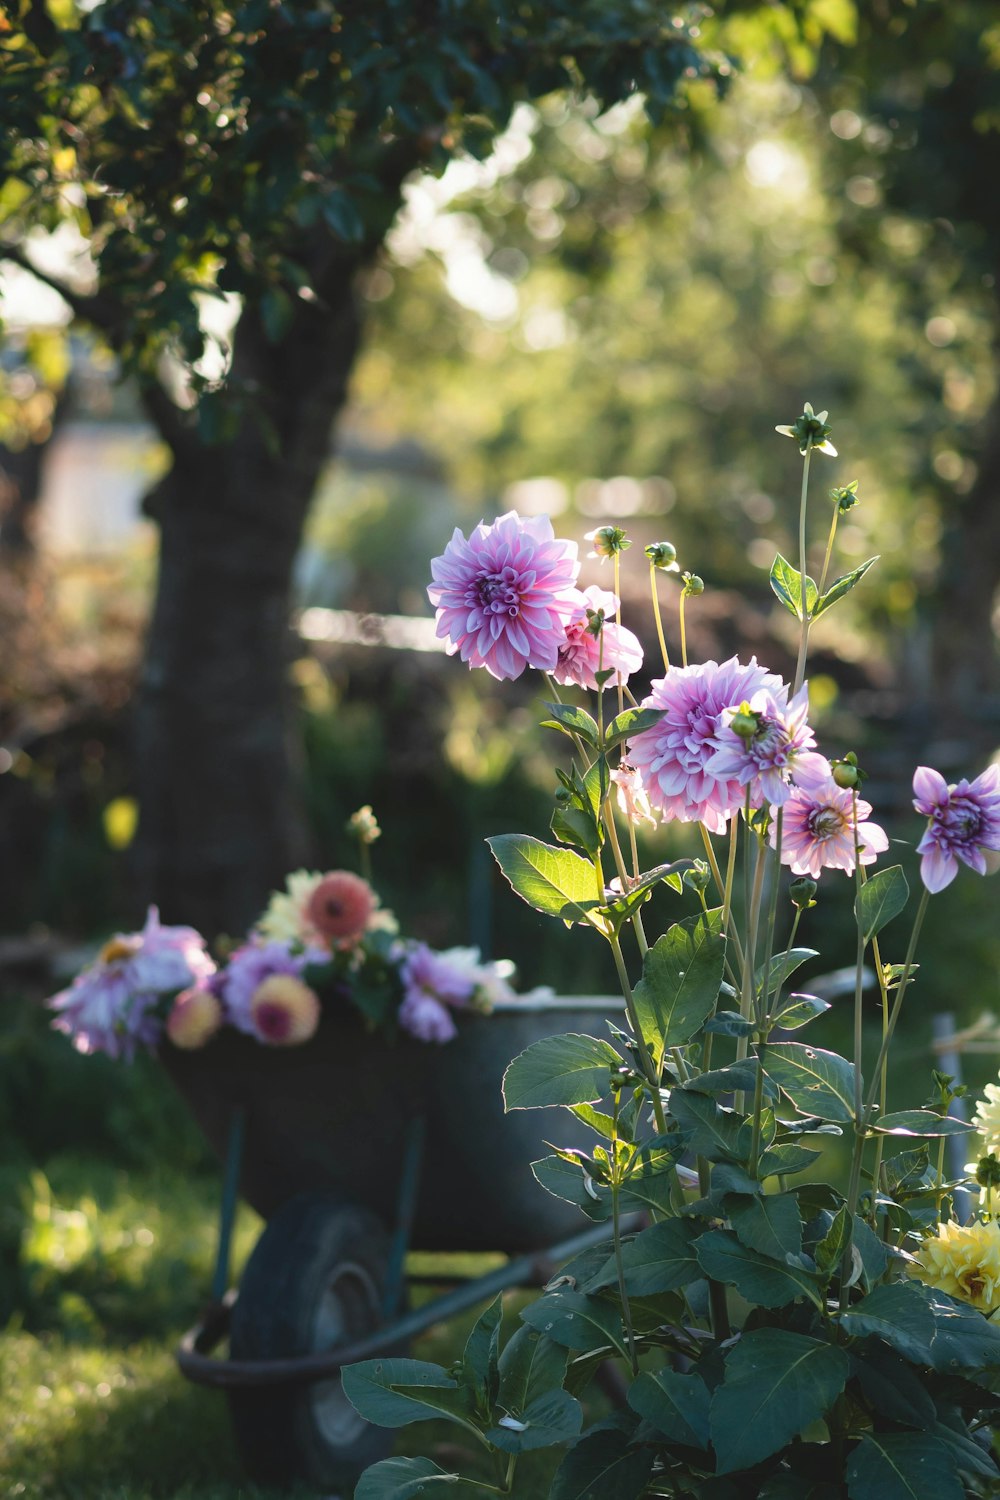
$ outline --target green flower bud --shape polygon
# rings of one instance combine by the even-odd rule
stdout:
[[[645,549],[645,554],[655,568],[666,571],[678,571],[678,566],[676,562],[676,549],[669,541],[664,541],[648,545]]]
[[[790,899],[795,907],[803,910],[815,905],[815,897],[818,887],[816,881],[807,877],[801,877],[792,882],[789,891]]]
[[[611,557],[626,550],[631,544],[624,530],[614,526],[604,526],[585,534],[585,539],[593,543],[593,555],[602,558]]]
[[[780,434],[792,437],[798,444],[800,453],[804,456],[812,449],[830,456],[837,456],[837,449],[827,440],[832,428],[825,422],[829,412],[814,413],[811,404],[806,402],[802,413],[791,426],[778,425],[775,430]]]
[[[760,727],[760,716],[751,710],[749,703],[744,702],[729,721],[728,726],[742,739],[749,741],[753,739]]]
[[[703,579],[697,575],[686,572],[682,574],[684,581],[684,594],[694,596],[700,595],[704,592],[705,586]]]
[[[705,861],[697,860],[692,868],[684,873],[683,880],[686,887],[695,892],[704,892],[708,886],[711,878],[709,868]]]
[[[346,831],[358,840],[361,845],[372,845],[381,835],[381,829],[370,805],[364,805],[355,812],[349,819],[346,825]]]
[[[857,492],[859,481],[855,480],[845,486],[835,488],[830,491],[830,498],[837,506],[840,513],[844,514],[851,510],[860,501]]]
[[[605,621],[605,614],[603,610],[586,610],[588,622],[586,629],[596,640],[600,637]]]
[[[841,760],[835,760],[831,763],[833,779],[837,786],[843,789],[858,789],[867,778],[866,773],[857,765],[857,758],[854,752],[850,752]]]

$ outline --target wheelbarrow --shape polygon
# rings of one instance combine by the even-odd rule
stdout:
[[[508,1060],[542,1037],[563,1032],[593,1032],[621,1003],[610,997],[528,998],[498,1004],[490,1015],[459,1015],[459,1036],[443,1046],[367,1033],[354,1010],[325,1014],[315,1036],[300,1049],[267,1048],[236,1032],[221,1033],[201,1051],[162,1050],[163,1063],[225,1167],[217,1264],[211,1306],[177,1351],[177,1362],[188,1379],[226,1390],[239,1449],[251,1476],[267,1483],[305,1480],[328,1492],[351,1482],[391,1447],[392,1434],[364,1422],[342,1393],[338,1372],[347,1363],[405,1350],[414,1336],[508,1287],[543,1285],[560,1263],[608,1236],[605,1224],[582,1229],[579,1209],[548,1194],[533,1179],[528,1164],[546,1154],[554,1121],[536,1110],[504,1114],[500,1083]],[[405,1277],[405,1256],[410,1251],[503,1251],[511,1258],[497,1269],[458,1282],[454,1276]],[[267,1221],[244,1272],[237,1296],[227,1291],[230,1238],[238,1193]],[[568,1114],[558,1124],[559,1145],[585,1145],[586,1134]],[[408,1290],[421,1282],[452,1288],[411,1309]],[[228,1360],[210,1352],[229,1334]]]

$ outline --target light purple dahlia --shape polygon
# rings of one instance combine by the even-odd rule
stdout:
[[[832,778],[817,787],[796,787],[783,805],[781,863],[789,865],[793,874],[818,879],[824,868],[840,869],[850,875],[856,864],[856,843],[861,865],[869,865],[888,848],[888,839],[883,829],[869,820],[873,809],[867,801],[854,797],[852,790],[839,788]],[[770,844],[776,846],[778,825],[774,821],[770,833]],[[855,816],[857,820],[855,841]]]
[[[668,820],[701,821],[712,834],[724,832],[728,819],[745,804],[746,792],[738,774],[718,773],[709,767],[718,750],[725,709],[735,708],[765,689],[783,710],[787,700],[787,688],[779,677],[760,666],[754,657],[745,666],[735,656],[720,664],[714,661],[686,667],[673,667],[664,678],[654,679],[642,706],[666,710],[658,725],[635,736],[629,743],[629,761],[640,773],[650,802]]]
[[[565,685],[576,685],[589,690],[597,690],[596,672],[612,670],[617,674],[606,685],[626,684],[630,674],[641,669],[643,658],[642,646],[634,634],[616,623],[613,617],[620,603],[615,593],[590,585],[582,594],[580,604],[566,628],[564,641],[558,652],[558,663],[552,674],[556,682]],[[589,629],[589,613],[604,612],[605,620],[598,637]]]
[[[548,672],[556,667],[568,626],[580,609],[583,596],[575,585],[579,570],[577,543],[556,539],[548,516],[522,518],[511,510],[490,525],[479,523],[467,541],[457,527],[444,553],[431,562],[433,582],[428,588],[429,599],[436,608],[436,635],[448,639],[448,651],[475,667],[484,667],[498,679],[515,679],[529,666]]]
[[[914,808],[930,820],[916,851],[922,855],[921,878],[928,891],[935,893],[945,888],[957,876],[959,859],[982,876],[988,872],[983,850],[1000,851],[1000,766],[992,765],[971,783],[967,779],[949,786],[938,771],[928,767],[919,767],[913,777]]]
[[[233,952],[224,971],[220,973],[213,988],[224,1003],[226,1020],[238,1030],[264,1041],[253,1014],[253,998],[265,981],[277,975],[288,975],[300,980],[308,965],[329,964],[330,952],[319,947],[294,948],[286,941],[275,940],[266,942],[250,941]]]
[[[806,684],[791,702],[784,702],[788,690],[783,686],[782,694],[778,696],[766,689],[759,690],[747,703],[749,714],[740,714],[739,708],[725,710],[715,739],[719,747],[708,763],[708,769],[721,779],[738,781],[745,789],[749,785],[752,805],[758,807],[766,803],[776,807],[785,803],[791,794],[793,779],[796,785],[815,788],[830,779],[830,763],[815,750],[815,735],[806,721],[809,705]],[[747,732],[740,735],[731,725],[738,714]]]
[[[470,1003],[477,989],[478,971],[470,964],[450,960],[447,954],[436,953],[423,942],[408,943],[399,972],[404,989],[404,998],[398,1014],[400,1025],[419,1040],[443,1043],[451,1040],[458,1033],[448,1007],[463,1008]]]
[[[70,1036],[76,1049],[84,1053],[102,1051],[113,1057],[131,1060],[138,1046],[154,1047],[162,1031],[162,1021],[152,1011],[162,997],[205,982],[214,973],[215,965],[206,952],[204,940],[192,927],[160,925],[157,907],[150,906],[142,932],[116,935],[104,946],[95,963],[77,977],[69,988],[54,996],[47,1004],[58,1013],[52,1026]]]

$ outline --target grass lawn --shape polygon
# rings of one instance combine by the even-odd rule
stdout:
[[[41,1171],[0,1186],[8,1251],[14,1215],[20,1240],[16,1309],[0,1340],[0,1500],[263,1500],[278,1493],[251,1485],[241,1475],[223,1395],[187,1384],[176,1369],[171,1354],[181,1333],[196,1317],[210,1282],[217,1212],[217,1182],[208,1176],[179,1172],[113,1169],[88,1156],[58,1155]],[[475,1456],[461,1452],[453,1425],[428,1423],[401,1431],[396,1451],[428,1454],[442,1464],[468,1469]],[[472,1315],[460,1324],[432,1328],[411,1352],[447,1364],[459,1355]],[[530,1455],[519,1470],[518,1500],[543,1500],[557,1454]],[[241,1208],[236,1235],[236,1265],[246,1259],[261,1225],[249,1209]],[[516,1294],[506,1320],[508,1332],[516,1326]]]

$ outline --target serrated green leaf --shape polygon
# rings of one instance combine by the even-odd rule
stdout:
[[[991,1453],[983,1448],[969,1436],[968,1431],[958,1431],[941,1421],[934,1421],[931,1425],[930,1434],[940,1440],[952,1452],[958,1469],[962,1472],[979,1475],[991,1481],[995,1487],[1000,1479],[1000,1473]]]
[[[610,1069],[622,1066],[623,1059],[607,1041],[580,1034],[571,1033],[540,1039],[512,1060],[505,1073],[503,1083],[505,1110],[594,1103],[609,1093]]]
[[[937,1138],[971,1133],[975,1127],[966,1122],[950,1116],[941,1116],[929,1110],[911,1110],[888,1113],[876,1120],[872,1128],[878,1133],[894,1136],[908,1136],[920,1138]]]
[[[879,559],[879,554],[869,559],[857,568],[838,578],[815,603],[812,608],[812,619],[817,618],[850,592],[867,572]]]
[[[748,1057],[714,1070],[693,1076],[683,1085],[686,1090],[716,1095],[743,1092],[753,1094],[760,1065],[755,1057]],[[779,1090],[765,1075],[763,1086],[763,1097],[772,1100],[778,1098]]]
[[[670,1442],[703,1449],[708,1447],[709,1434],[710,1394],[698,1374],[682,1374],[667,1368],[652,1374],[644,1371],[633,1383],[628,1394],[629,1406],[653,1426]]]
[[[665,709],[643,707],[629,709],[616,716],[607,727],[605,733],[605,748],[610,749],[637,734],[654,727],[664,717]]]
[[[849,1335],[856,1337],[874,1336],[880,1338],[908,1360],[918,1364],[930,1363],[931,1347],[935,1332],[934,1317],[920,1288],[913,1282],[898,1282],[877,1287],[862,1300],[840,1315],[840,1324]]]
[[[805,947],[797,947],[772,955],[767,968],[767,996],[771,995],[779,985],[784,986],[790,977],[803,963],[818,956],[818,951]],[[765,972],[764,965],[760,965],[755,972],[754,983],[757,993],[762,993]]]
[[[578,1442],[565,1457],[554,1475],[548,1500],[606,1500],[638,1500],[644,1493],[652,1469],[654,1455],[651,1447],[631,1447],[626,1433],[610,1428],[592,1432]]]
[[[570,1349],[589,1352],[611,1345],[627,1359],[628,1351],[623,1331],[621,1313],[616,1303],[574,1291],[562,1289],[544,1294],[522,1312],[522,1320],[556,1342]]]
[[[729,1219],[738,1238],[748,1248],[773,1259],[782,1260],[789,1255],[800,1256],[802,1249],[802,1225],[797,1201],[792,1194],[774,1194],[756,1197],[750,1200],[742,1199],[728,1206]]]
[[[772,590],[780,602],[798,619],[802,620],[801,587],[801,573],[779,553],[775,557],[770,574],[770,583]],[[817,588],[814,580],[807,576],[806,581],[806,611],[811,614],[817,599]]]
[[[946,1293],[918,1285],[917,1289],[926,1299],[934,1319],[935,1332],[931,1347],[931,1362],[934,1369],[941,1373],[978,1370],[1000,1366],[1000,1328],[994,1323],[987,1321],[978,1310],[951,1297]]]
[[[782,1089],[800,1113],[842,1123],[852,1122],[854,1117],[855,1067],[837,1054],[798,1043],[774,1043],[768,1049],[766,1057],[766,1071]]]
[[[683,1089],[673,1089],[670,1094],[669,1112],[680,1128],[683,1137],[692,1151],[711,1160],[745,1162],[745,1154],[742,1149],[741,1120],[730,1111],[722,1110],[710,1096]]]
[[[773,1018],[776,1026],[783,1030],[798,1029],[830,1009],[830,1003],[816,996],[807,994],[793,994],[781,1003],[780,1009]]]
[[[911,1363],[883,1344],[873,1342],[851,1351],[852,1370],[868,1403],[877,1413],[894,1421],[925,1430],[936,1422],[936,1411],[933,1400]]]
[[[576,705],[546,702],[545,707],[549,712],[549,717],[540,721],[540,727],[552,727],[579,738],[593,748],[597,748],[599,735],[598,725],[589,713]]]
[[[806,1269],[774,1261],[743,1245],[731,1231],[711,1230],[695,1242],[694,1249],[700,1265],[709,1279],[733,1285],[748,1302],[771,1308],[784,1306],[800,1297],[805,1297],[822,1311],[823,1299],[815,1276]]]
[[[591,1182],[588,1186],[581,1168],[570,1164],[557,1156],[552,1155],[531,1163],[531,1171],[539,1185],[553,1196],[574,1205],[595,1222],[603,1222],[611,1216],[612,1207],[610,1190],[602,1185]]]
[[[965,1490],[959,1478],[954,1459],[948,1447],[937,1438],[920,1433],[873,1433],[866,1433],[848,1458],[846,1469],[847,1487],[850,1500],[965,1500]]]
[[[602,832],[599,825],[590,814],[578,807],[570,805],[557,805],[552,815],[550,826],[552,833],[561,843],[572,845],[592,857],[596,856],[602,844]]]
[[[583,1123],[587,1125],[605,1140],[611,1140],[615,1133],[615,1124],[612,1116],[595,1109],[592,1105],[585,1103],[569,1106],[572,1114]],[[628,1138],[626,1132],[621,1129],[621,1122],[619,1119],[619,1132],[624,1138]]]
[[[672,1218],[653,1225],[641,1231],[622,1245],[622,1259],[626,1290],[630,1296],[645,1297],[675,1290],[701,1277],[702,1273],[692,1245],[705,1227],[687,1219]],[[613,1254],[585,1289],[592,1292],[617,1285],[617,1267]]]
[[[587,913],[602,903],[598,898],[594,866],[590,862],[568,849],[550,845],[526,835],[510,834],[496,836],[487,840],[495,859],[514,890],[526,903],[542,913],[555,916],[572,923],[587,923]]]
[[[645,1039],[658,1065],[665,1049],[687,1043],[716,1006],[723,974],[725,943],[722,934],[722,910],[717,909],[672,925],[646,953],[643,964],[643,977],[635,987],[634,1000],[637,1017]]]
[[[760,1169],[762,1178],[773,1175],[790,1175],[809,1167],[822,1153],[796,1143],[782,1142],[768,1149],[761,1158]]]
[[[862,885],[855,900],[854,911],[865,944],[904,909],[909,895],[909,886],[899,865],[880,870]]]
[[[711,1431],[720,1475],[748,1469],[782,1448],[809,1424],[824,1417],[844,1388],[851,1367],[845,1352],[830,1344],[782,1329],[758,1329],[744,1335],[727,1356],[724,1382],[716,1389],[711,1406]]]

